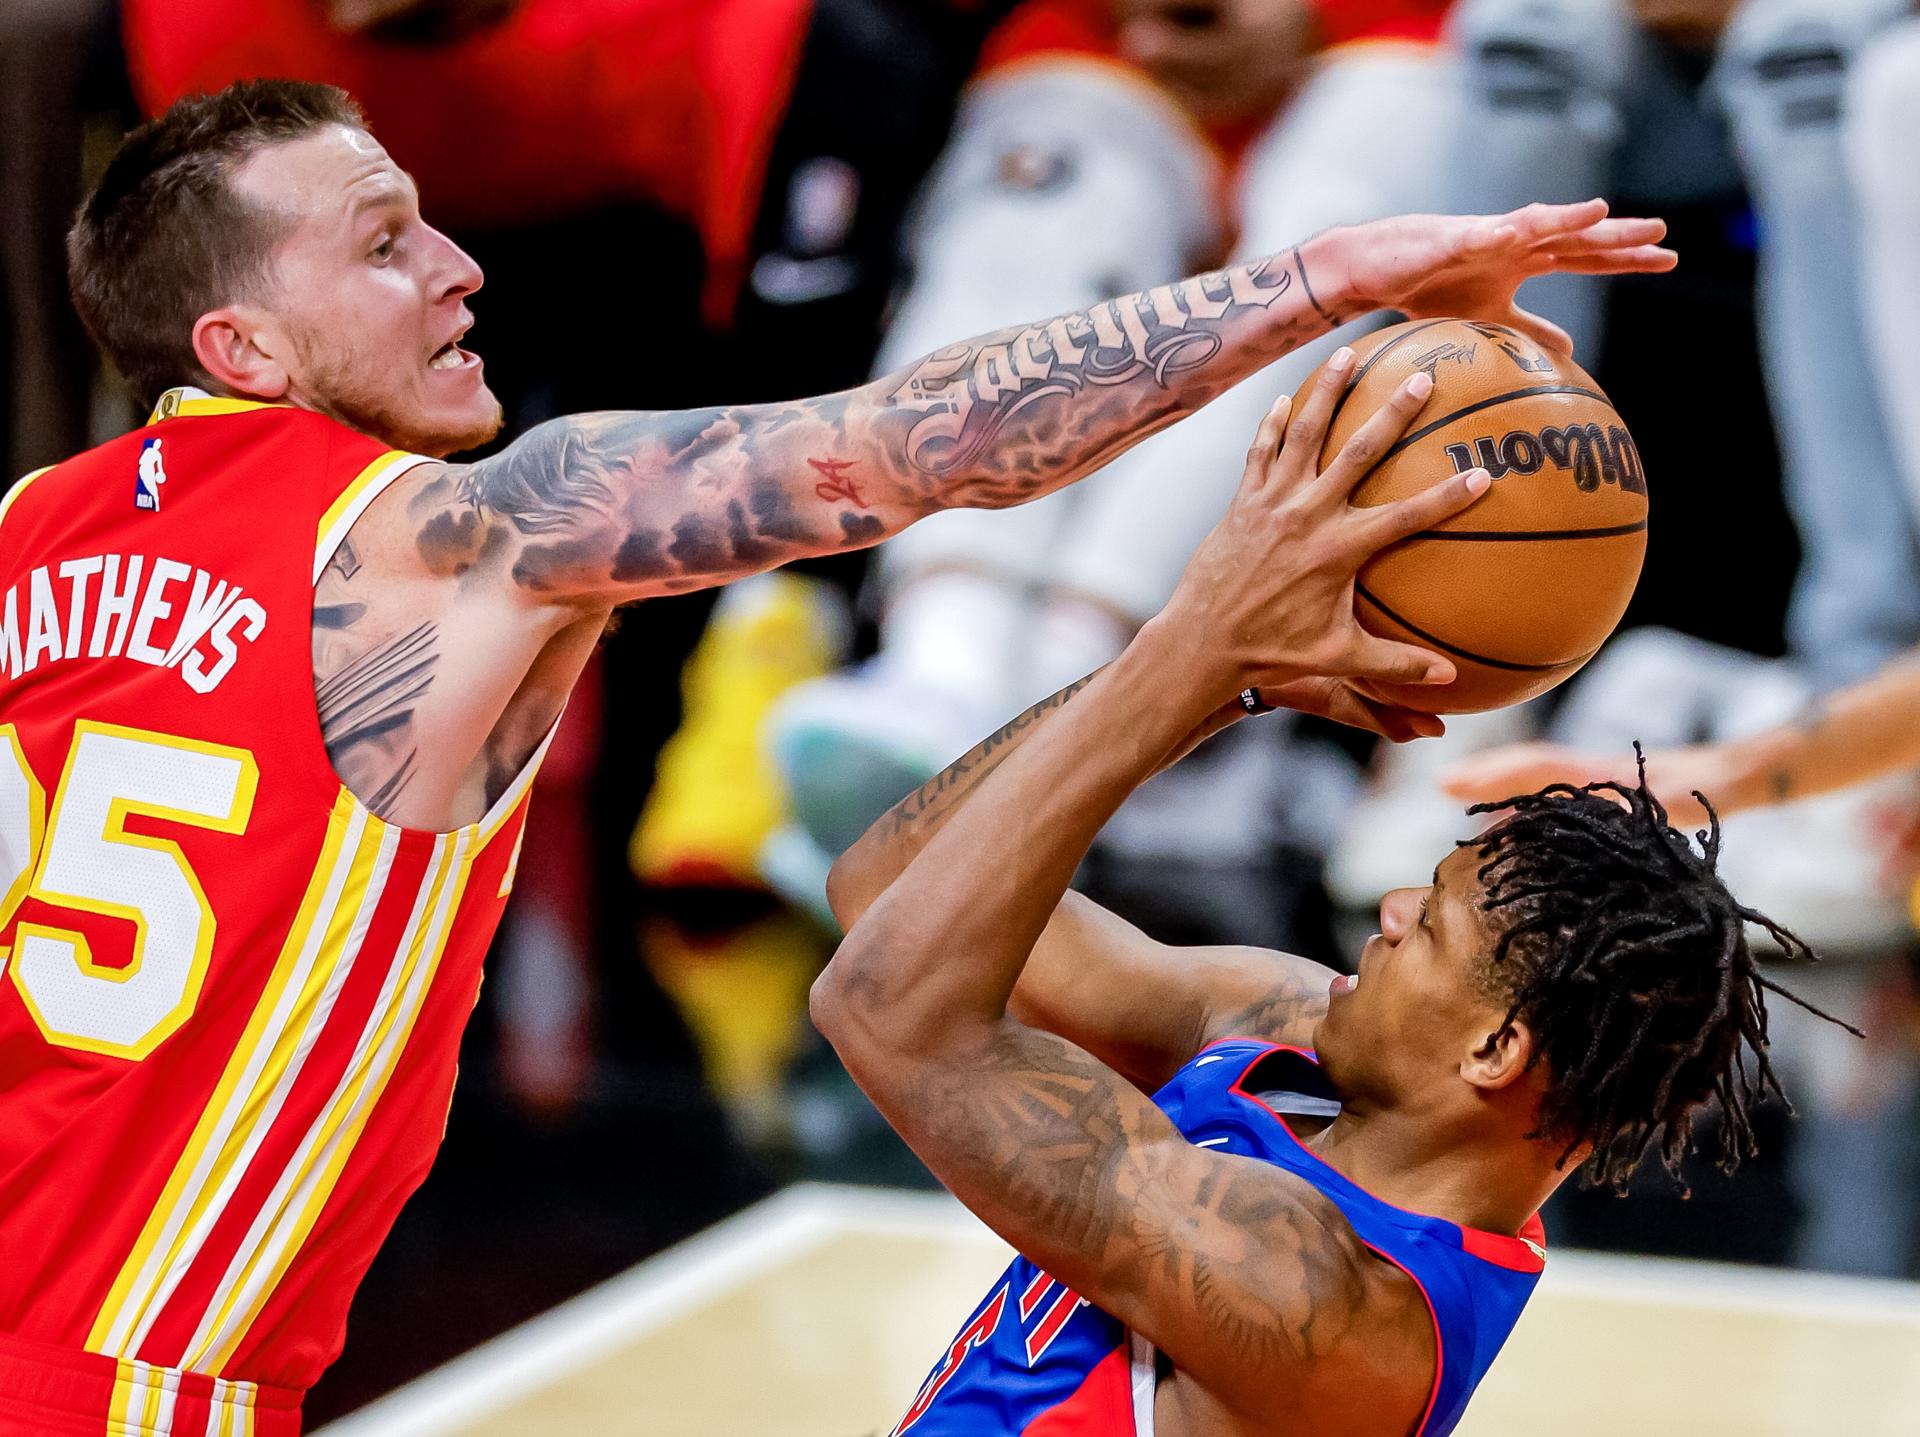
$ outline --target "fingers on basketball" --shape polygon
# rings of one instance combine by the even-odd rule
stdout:
[[[1262,418],[1247,456],[1244,480],[1251,487],[1258,487],[1269,478],[1282,449],[1282,440],[1292,408],[1291,395],[1282,395]]]
[[[1539,315],[1515,305],[1509,309],[1506,323],[1551,352],[1565,358],[1573,358],[1574,346],[1572,338],[1563,328]]]
[[[1445,684],[1457,677],[1454,665],[1446,657],[1425,649],[1363,633],[1354,643],[1352,678],[1380,684],[1398,685]]]
[[[1432,372],[1436,391],[1417,420],[1374,464],[1347,501],[1358,512],[1340,526],[1344,543],[1371,547],[1358,564],[1354,585],[1359,626],[1383,637],[1447,653],[1460,677],[1446,689],[1368,684],[1368,696],[1422,710],[1471,711],[1503,706],[1545,691],[1583,665],[1621,618],[1638,575],[1646,545],[1646,486],[1637,451],[1617,411],[1584,373],[1562,359],[1542,328],[1425,319],[1393,327],[1365,340],[1326,445],[1338,449],[1414,370]],[[1504,477],[1474,501],[1470,487],[1445,490],[1476,468]],[[1405,503],[1398,515],[1368,513]]]
[[[1348,687],[1345,691],[1345,700],[1351,707],[1351,714],[1336,715],[1354,726],[1367,728],[1396,743],[1403,743],[1420,737],[1439,737],[1445,734],[1445,724],[1438,716],[1408,709],[1373,699]]]
[[[1338,408],[1352,369],[1354,354],[1350,347],[1343,346],[1325,364],[1312,382],[1304,402],[1295,409],[1286,428],[1286,449],[1308,476],[1318,476],[1318,460],[1323,448],[1327,431]]]
[[[1404,499],[1358,510],[1356,522],[1356,541],[1368,555],[1424,532],[1472,506],[1490,488],[1492,478],[1486,469],[1476,468],[1443,479]]]
[[[1403,380],[1384,403],[1342,446],[1322,474],[1323,482],[1344,498],[1348,496],[1392,445],[1404,435],[1428,400],[1433,390],[1432,377],[1419,371]]]

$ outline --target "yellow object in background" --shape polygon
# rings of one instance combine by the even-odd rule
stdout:
[[[782,910],[723,934],[693,936],[668,919],[648,923],[644,944],[652,971],[688,1023],[703,1058],[707,1079],[748,1140],[763,1143],[784,1137],[788,1107],[781,1095],[785,1077],[805,1038],[808,989],[825,961],[828,942],[817,927],[802,915]]]
[[[732,585],[723,595],[683,674],[684,718],[680,729],[661,752],[655,786],[630,843],[630,862],[639,879],[652,886],[761,888],[755,858],[760,846],[786,816],[785,790],[760,741],[764,721],[775,700],[791,686],[836,668],[846,645],[847,620],[837,591],[822,581],[776,572]]]

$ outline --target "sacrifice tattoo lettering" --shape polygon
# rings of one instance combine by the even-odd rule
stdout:
[[[719,583],[803,557],[870,545],[945,506],[1003,507],[1028,501],[1080,477],[1337,321],[1316,298],[1297,249],[941,349],[898,376],[843,393],[787,403],[662,413],[588,413],[542,424],[495,457],[443,470],[408,501],[417,548],[430,569],[450,577],[493,566],[530,593],[612,603]]]
[[[1148,375],[1161,390],[1171,388],[1175,376],[1203,365],[1221,350],[1224,335],[1211,325],[1236,309],[1266,309],[1288,296],[1297,277],[1319,317],[1332,322],[1311,295],[1298,247],[1289,254],[1203,275],[1108,302],[1000,336],[942,349],[922,360],[890,394],[894,404],[922,415],[908,432],[904,450],[911,465],[931,473],[945,473],[974,460],[1013,418],[1044,398],[1077,394],[1090,386],[1122,385]]]

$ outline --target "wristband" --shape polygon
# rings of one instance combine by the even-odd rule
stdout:
[[[1275,711],[1277,706],[1266,703],[1260,698],[1257,689],[1250,687],[1239,693],[1239,701],[1249,715],[1259,715]]]

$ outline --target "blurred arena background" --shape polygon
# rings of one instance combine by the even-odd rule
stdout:
[[[949,339],[1155,283],[1339,223],[1414,209],[1484,210],[1605,193],[1619,212],[1665,215],[1681,269],[1613,283],[1561,279],[1524,298],[1568,328],[1641,443],[1654,509],[1647,569],[1623,630],[1586,671],[1557,693],[1390,754],[1314,722],[1244,726],[1131,801],[1088,862],[1082,885],[1162,939],[1280,945],[1340,966],[1373,927],[1373,904],[1467,828],[1435,776],[1473,750],[1532,734],[1626,749],[1758,730],[1920,643],[1920,240],[1920,23],[1907,0],[405,0],[8,0],[0,9],[0,451],[10,475],[48,464],[133,423],[66,302],[61,235],[113,136],[183,93],[262,74],[346,85],[443,225],[497,281],[472,307],[510,434],[566,411],[765,400],[828,390]],[[946,514],[881,550],[627,611],[607,639],[540,777],[517,889],[467,1043],[444,1151],[360,1291],[345,1353],[307,1403],[317,1427],[795,1183],[931,1187],[806,1023],[805,991],[837,938],[821,902],[825,864],[884,807],[1028,702],[1109,658],[1160,601],[1232,488],[1255,416],[1339,341],[1330,339],[1137,450],[1099,479],[1019,512]],[[1805,991],[1870,1030],[1867,1044],[1779,1012],[1775,1044],[1801,1119],[1768,1110],[1762,1157],[1735,1183],[1702,1164],[1686,1202],[1651,1173],[1634,1203],[1568,1190],[1545,1213],[1557,1246],[1911,1281],[1920,1277],[1920,1014],[1910,906],[1920,795],[1909,779],[1733,820],[1724,863],[1741,898],[1797,928],[1831,960]],[[903,1265],[931,1263],[919,1346],[834,1358],[904,1401],[994,1254],[946,1205],[806,1189],[700,1250],[856,1211],[905,1244],[870,1302],[820,1307],[807,1287],[780,1309],[866,1342],[879,1303],[909,1300]],[[1768,1290],[1879,1334],[1813,1348],[1799,1384],[1848,1381],[1847,1350],[1920,1358],[1913,1289],[1807,1283]],[[1581,1259],[1559,1304],[1615,1273],[1669,1307],[1684,1274]],[[596,1430],[751,1432],[710,1414],[657,1412]],[[1637,1327],[1670,1383],[1695,1371],[1677,1336]],[[1834,1431],[1791,1403],[1770,1432]],[[823,1258],[809,1282],[866,1281]],[[1524,1328],[1502,1371],[1543,1351]]]

